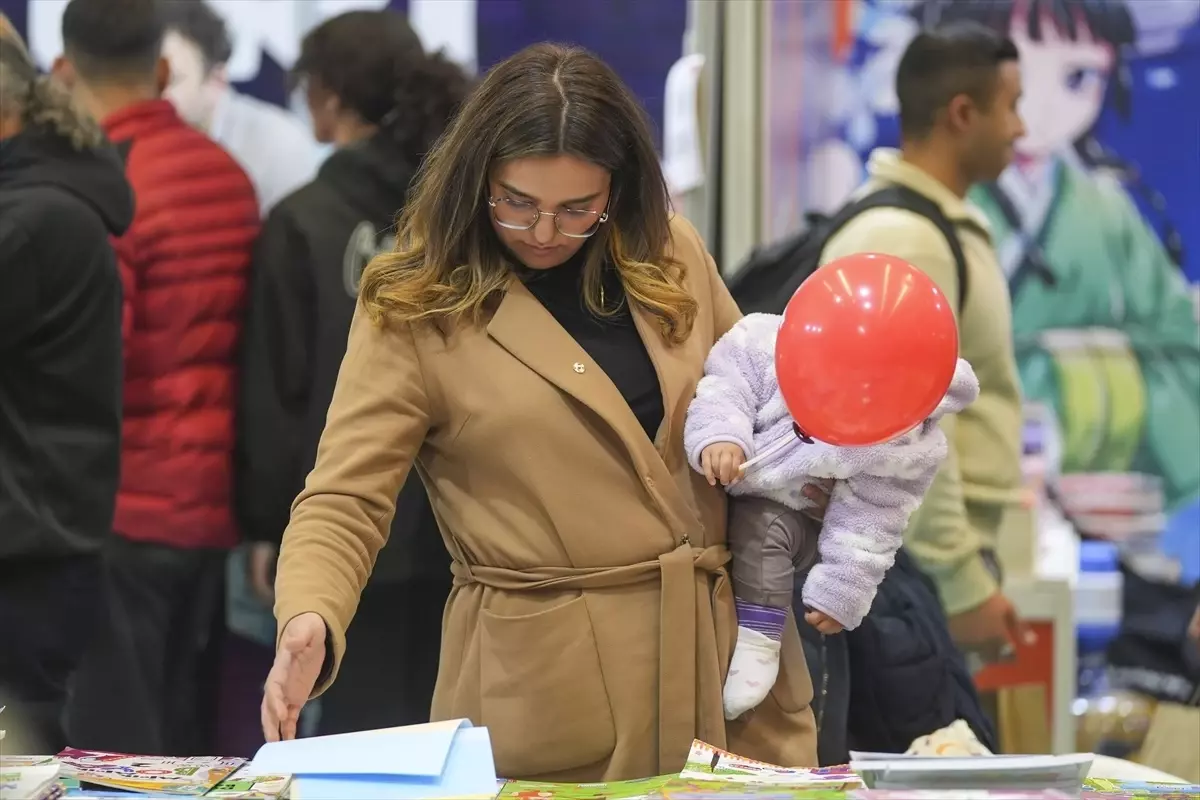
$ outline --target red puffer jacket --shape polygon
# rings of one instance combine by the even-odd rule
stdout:
[[[222,148],[183,122],[168,101],[158,100],[135,104],[104,119],[103,126],[110,139],[126,154],[126,174],[135,196],[135,218],[129,230],[114,242],[125,285],[126,367],[121,478],[114,523],[114,531],[125,538],[185,548],[230,547],[238,540],[232,501],[232,468],[238,351],[253,246],[260,224],[255,192],[245,173]]]

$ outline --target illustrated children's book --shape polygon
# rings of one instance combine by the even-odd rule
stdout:
[[[1157,800],[1195,800],[1200,797],[1200,785],[1133,781],[1123,781],[1099,778],[1088,778],[1084,783],[1084,787],[1088,794],[1111,800],[1115,797],[1143,798]]]
[[[663,785],[676,776],[660,776],[652,778],[604,783],[571,784],[567,783],[547,783],[524,781],[510,781],[506,783],[496,800],[656,800]]]
[[[53,800],[62,794],[63,790],[58,781],[60,766],[52,760],[35,765],[11,766],[7,764],[0,766],[0,797],[4,800]]]
[[[285,797],[292,781],[291,775],[273,775],[257,773],[248,768],[243,768],[218,784],[204,795],[205,798],[220,798],[220,800],[278,800]]]
[[[212,790],[245,764],[245,759],[218,757],[147,757],[67,748],[58,755],[63,775],[78,780],[80,784],[161,795],[202,796]]]
[[[735,755],[695,739],[678,781],[685,783],[715,782],[780,786],[791,788],[844,790],[863,788],[863,781],[846,765],[810,769],[800,768],[786,768]]]

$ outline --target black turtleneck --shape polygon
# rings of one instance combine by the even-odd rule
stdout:
[[[580,254],[561,266],[546,270],[520,269],[520,274],[528,289],[606,374],[626,401],[649,438],[654,440],[664,416],[663,399],[656,371],[634,323],[619,275],[611,266],[605,268],[603,282],[606,305],[621,304],[618,314],[600,319],[587,310],[582,297],[582,279],[585,248]]]

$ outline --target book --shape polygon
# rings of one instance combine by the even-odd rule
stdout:
[[[1195,800],[1200,797],[1200,785],[1137,781],[1128,781],[1100,778],[1087,778],[1084,783],[1085,793],[1098,797],[1104,797],[1108,800],[1115,798],[1151,798],[1171,800]]]
[[[60,765],[52,760],[47,763],[22,766],[0,766],[0,798],[7,800],[52,800],[62,794],[63,790],[59,783]]]
[[[202,796],[220,784],[246,763],[245,759],[220,757],[150,757],[67,748],[59,754],[58,759],[62,766],[62,774],[84,785],[158,795]]]
[[[496,800],[658,800],[660,787],[677,777],[669,775],[651,778],[603,783],[585,783],[579,784],[520,781],[507,781]]]
[[[852,752],[851,768],[861,776],[868,789],[911,790],[1054,790],[1078,795],[1094,759],[1094,754],[1009,756],[999,755],[967,757],[908,756]]]
[[[220,800],[279,800],[286,797],[292,781],[292,776],[288,775],[258,773],[245,766],[218,784],[202,796],[206,798],[220,798]]]
[[[786,768],[735,755],[695,739],[678,780],[684,782],[689,782],[769,785],[793,788],[846,790],[864,787],[862,779],[847,765],[833,766],[821,768]]]

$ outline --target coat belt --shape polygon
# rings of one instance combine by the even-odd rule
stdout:
[[[581,591],[621,587],[661,580],[659,675],[659,761],[661,774],[678,771],[686,759],[697,730],[697,634],[698,604],[711,602],[712,584],[709,579],[730,561],[730,553],[724,544],[700,548],[686,542],[653,560],[619,567],[580,568],[551,566],[517,569],[471,565],[457,558],[451,564],[456,586],[477,583],[500,591],[575,590]]]

